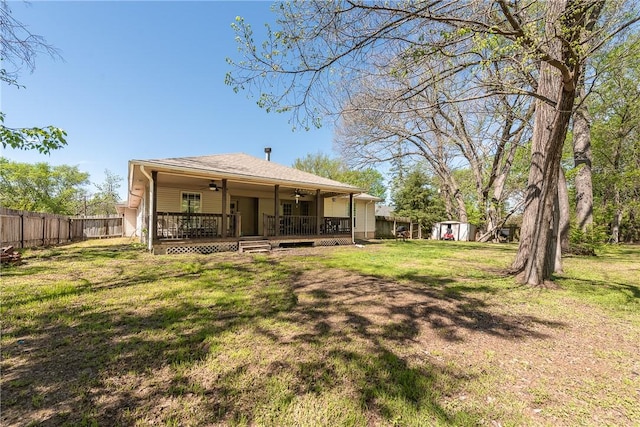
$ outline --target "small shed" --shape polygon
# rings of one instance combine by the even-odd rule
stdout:
[[[455,241],[475,241],[476,227],[469,223],[464,223],[457,221],[443,221],[434,224],[432,231],[432,239],[439,240],[443,240],[446,233],[452,233]]]

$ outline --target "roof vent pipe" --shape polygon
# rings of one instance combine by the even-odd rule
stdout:
[[[265,155],[265,159],[268,161],[270,161],[271,147],[265,147],[264,149]]]

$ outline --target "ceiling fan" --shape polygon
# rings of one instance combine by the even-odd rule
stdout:
[[[295,189],[292,195],[295,199],[296,204],[298,204],[300,198],[302,198],[306,196],[305,192],[304,194],[300,189]]]
[[[207,185],[197,188],[203,190],[207,189],[211,191],[216,191],[214,192],[220,191],[222,187],[217,184],[216,184],[215,180],[210,180],[210,181]]]

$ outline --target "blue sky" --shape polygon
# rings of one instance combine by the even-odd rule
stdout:
[[[231,23],[240,15],[258,32],[272,19],[271,2],[215,1],[185,2],[13,2],[8,3],[15,17],[58,49],[63,59],[55,60],[45,55],[38,56],[34,73],[23,72],[19,80],[25,89],[2,86],[1,108],[6,114],[5,125],[12,127],[56,125],[68,131],[68,146],[49,155],[2,148],[1,156],[20,162],[76,165],[89,174],[93,183],[103,183],[105,168],[122,177],[121,197],[126,198],[127,161],[131,159],[147,159],[241,152],[263,158],[266,145],[272,147],[272,160],[287,165],[306,154],[321,152],[332,156],[332,128],[293,132],[287,115],[269,114],[257,107],[255,99],[248,99],[246,93],[236,93],[223,82],[229,67],[224,59],[238,54]]]

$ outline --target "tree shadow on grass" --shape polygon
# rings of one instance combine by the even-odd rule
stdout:
[[[54,261],[84,261],[102,259],[135,259],[146,253],[144,249],[140,245],[128,243],[120,243],[116,244],[105,241],[103,244],[94,244],[85,246],[73,245],[59,246],[47,248],[34,248],[29,251],[26,260],[37,259],[44,259]]]
[[[89,416],[100,425],[130,423],[122,414],[148,403],[132,396],[136,393],[109,382],[122,375],[144,377],[168,367],[193,365],[204,360],[209,353],[207,340],[224,332],[247,325],[257,318],[271,317],[280,310],[289,309],[295,303],[292,292],[284,292],[281,299],[271,300],[262,296],[258,290],[255,300],[245,306],[232,299],[222,299],[213,306],[187,298],[177,298],[179,294],[162,297],[159,302],[153,296],[146,298],[147,302],[108,304],[104,306],[90,306],[86,304],[54,304],[44,312],[34,316],[25,326],[10,327],[11,333],[5,335],[3,374],[3,424],[14,425],[36,421],[41,425],[76,425],[89,422],[81,417]],[[111,283],[108,289],[134,287],[151,283],[160,278],[155,275]],[[159,385],[157,393],[169,396],[176,391],[174,373],[167,375],[167,383]],[[99,293],[105,289],[104,285],[88,283],[77,289],[73,295]],[[235,273],[256,273],[239,265],[235,269]],[[194,285],[194,291],[207,289],[208,283]],[[19,310],[27,301],[20,301],[11,308]],[[68,297],[73,294],[59,294],[51,299]]]
[[[330,373],[319,378],[327,383],[318,386],[318,379],[313,380],[314,390],[335,387],[335,365],[351,365],[353,371],[363,374],[367,381],[350,380],[357,385],[362,407],[371,409],[387,422],[398,422],[406,425],[421,424],[415,420],[423,416],[422,423],[435,424],[474,425],[487,415],[464,410],[454,411],[443,406],[441,398],[474,378],[474,374],[431,361],[415,364],[409,364],[405,351],[411,346],[416,353],[421,346],[416,340],[428,330],[434,331],[447,342],[465,342],[465,332],[492,336],[506,340],[546,339],[550,337],[538,327],[563,328],[565,324],[531,316],[503,314],[482,300],[459,292],[453,296],[444,291],[454,280],[422,276],[419,282],[401,283],[385,280],[379,277],[347,273],[336,274],[336,270],[323,272],[301,273],[294,283],[299,302],[293,309],[278,314],[292,324],[305,326],[301,332],[280,337],[271,330],[255,329],[278,345],[328,349],[328,355],[317,371]],[[305,383],[305,378],[297,378],[298,383]]]
[[[97,291],[113,290],[120,288],[129,288],[135,286],[154,283],[160,280],[167,280],[183,278],[194,275],[193,271],[176,271],[168,274],[160,269],[151,269],[144,271],[137,271],[131,275],[119,266],[113,266],[113,275],[102,280],[92,281],[85,278],[82,270],[72,272],[61,285],[56,288],[40,293],[36,288],[31,292],[20,297],[13,297],[3,302],[3,307],[9,309],[35,302],[44,302],[66,297],[80,296],[93,294]],[[51,270],[48,268],[36,266],[31,268],[27,275],[43,273]]]
[[[427,328],[443,331],[447,341],[464,341],[463,330],[511,339],[543,339],[547,337],[531,326],[544,320],[495,314],[482,300],[459,293],[450,296],[441,290],[450,280],[423,276],[416,282],[402,283],[335,270],[301,271],[292,263],[260,260],[254,263],[197,264],[187,271],[173,271],[173,278],[193,279],[187,291],[168,289],[139,301],[133,293],[116,303],[106,302],[102,307],[83,304],[52,304],[47,311],[35,315],[23,326],[14,327],[5,339],[3,370],[3,425],[18,425],[34,421],[41,425],[132,424],[140,420],[154,424],[170,423],[165,406],[178,399],[192,403],[199,412],[196,420],[181,420],[195,424],[255,421],[260,408],[272,404],[265,393],[269,381],[279,374],[286,383],[284,410],[304,396],[355,392],[357,410],[384,423],[406,420],[408,425],[425,416],[428,423],[462,424],[461,419],[479,422],[483,414],[444,407],[442,397],[473,377],[468,373],[428,361],[415,365],[398,349],[416,339]],[[257,355],[277,352],[278,348],[301,350],[270,366],[266,375],[256,375],[244,382],[238,381],[256,367],[249,362],[232,365],[213,380],[195,380],[184,372],[207,363],[212,355],[227,356],[241,349]],[[167,276],[165,270],[82,285],[74,295],[99,296],[101,291],[149,285]],[[286,278],[275,295],[267,277],[244,288],[241,278],[262,277],[265,268],[278,269]],[[245,344],[234,339],[235,333],[264,338],[272,344],[262,348],[256,343]],[[222,274],[222,281],[206,281],[197,275],[208,273]],[[204,298],[210,293],[223,294],[214,304]],[[201,299],[189,297],[186,292],[197,292]],[[19,311],[25,300],[10,307]],[[217,342],[223,334],[229,341]]]
[[[530,316],[504,314],[490,306],[485,300],[473,295],[479,292],[492,294],[497,291],[488,287],[475,287],[467,288],[463,285],[456,285],[456,280],[437,277],[420,276],[417,282],[400,283],[377,277],[348,273],[343,279],[348,284],[335,286],[331,284],[331,279],[321,274],[313,278],[308,277],[304,284],[298,285],[295,292],[307,294],[311,297],[298,305],[298,310],[303,306],[299,321],[314,321],[324,325],[331,324],[331,319],[338,319],[367,338],[400,339],[411,339],[422,329],[427,328],[447,330],[446,338],[452,341],[459,341],[461,332],[466,331],[485,334],[506,339],[530,338],[545,339],[548,335],[538,331],[536,325],[553,328],[563,328],[565,324]]]

